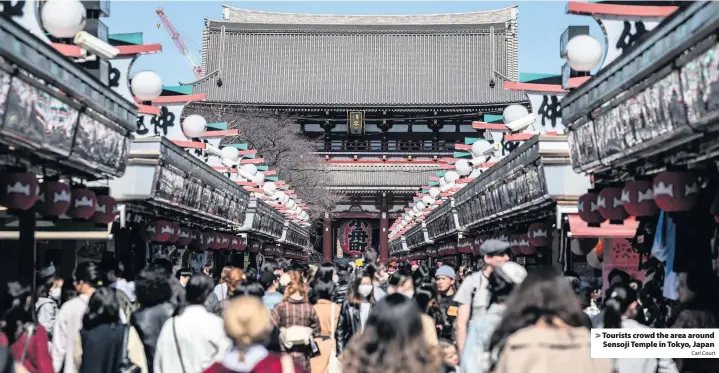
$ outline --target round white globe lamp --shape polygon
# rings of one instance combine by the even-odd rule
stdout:
[[[271,196],[277,191],[277,187],[275,183],[271,182],[268,182],[263,185],[263,190],[266,195]]]
[[[589,35],[579,35],[572,38],[567,44],[567,54],[566,58],[570,67],[574,70],[580,72],[589,72],[601,62],[602,52],[602,44],[596,39]]]
[[[199,115],[194,115],[194,114],[185,118],[182,123],[182,127],[183,131],[187,137],[193,138],[202,136],[205,133],[207,124],[205,118]]]
[[[459,175],[457,172],[453,171],[449,171],[445,173],[444,177],[445,181],[449,184],[453,184],[459,179]]]
[[[434,187],[433,187],[429,189],[429,194],[431,198],[436,199],[440,196],[441,192],[438,188]]]
[[[254,176],[256,175],[258,171],[256,166],[252,164],[246,164],[242,166],[243,173],[244,172],[252,176]]]
[[[439,182],[440,188],[446,187],[447,186],[447,182],[443,176],[442,178],[440,178]]]
[[[460,175],[464,176],[469,175],[472,171],[472,167],[468,161],[464,159],[459,159],[455,164],[455,168],[457,173]]]
[[[504,108],[502,115],[503,115],[504,123],[510,123],[523,118],[529,115],[527,108],[521,105],[517,104],[513,104]]]
[[[134,76],[131,81],[131,90],[133,95],[141,101],[151,101],[160,96],[163,90],[162,80],[158,74],[152,71],[141,71]],[[53,0],[56,2],[59,0]]]
[[[262,185],[264,183],[265,179],[265,177],[263,173],[259,172],[257,172],[252,179],[252,182],[258,185]]]
[[[422,198],[422,202],[427,206],[428,206],[432,205],[435,202],[433,198],[429,196],[425,196]]]
[[[492,145],[489,141],[481,139],[479,139],[472,144],[471,151],[470,151],[473,157],[476,158],[484,156],[491,148],[492,150]]]
[[[226,146],[221,149],[221,155],[223,159],[231,162],[235,162],[238,160],[239,156],[239,151],[237,148],[230,146]]]
[[[406,221],[402,221],[401,223],[402,227],[406,227],[408,224],[408,222]]]
[[[296,207],[296,203],[295,201],[290,199],[286,204],[287,208],[292,209],[294,209]]]
[[[422,203],[421,201],[416,204],[417,209],[420,211],[424,210],[426,206],[425,206],[423,202]]]
[[[85,29],[86,21],[86,9],[80,0],[49,0],[44,3],[41,10],[41,19],[44,29],[55,38],[74,38],[77,33]]]

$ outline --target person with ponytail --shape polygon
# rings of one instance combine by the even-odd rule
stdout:
[[[648,327],[637,322],[634,318],[638,310],[638,294],[635,288],[629,283],[618,282],[611,286],[606,292],[607,296],[604,305],[603,323],[598,327],[613,329],[644,329]],[[678,372],[677,367],[672,359],[667,358],[651,359],[653,358],[639,359],[616,359],[614,363],[614,373],[673,373]]]
[[[221,361],[215,363],[203,372],[206,373],[279,373],[292,372],[299,373],[303,371],[293,364],[292,356],[271,353],[263,346],[268,339],[273,328],[270,313],[258,297],[239,296],[229,300],[223,314],[225,332],[232,340],[234,345],[232,349],[225,354]]]

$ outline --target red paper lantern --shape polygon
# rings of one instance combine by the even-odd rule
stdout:
[[[35,204],[38,194],[38,182],[36,177],[33,173],[11,172],[0,174],[0,204],[10,209],[21,210],[28,210]]]
[[[517,233],[510,229],[504,229],[499,232],[495,238],[499,240],[508,242],[510,241],[510,237],[516,234]]]
[[[180,227],[180,230],[178,235],[178,239],[176,242],[177,245],[182,246],[186,246],[190,244],[192,240],[192,231],[188,228],[184,227]]]
[[[622,191],[622,200],[625,209],[630,215],[638,217],[648,217],[657,215],[659,212],[659,207],[656,205],[653,190],[653,184],[651,180],[635,180],[626,183]]]
[[[220,247],[222,249],[229,249],[231,248],[230,243],[231,243],[231,239],[230,235],[222,233],[220,235],[221,242]]]
[[[97,202],[97,198],[94,192],[86,188],[78,188],[76,189],[72,189],[71,198],[71,204],[68,210],[67,215],[75,219],[88,219],[94,215]]]
[[[217,237],[214,232],[206,232],[202,234],[205,235],[205,242],[207,246],[207,248],[212,249],[217,249],[218,247]]]
[[[527,255],[528,249],[531,247],[529,241],[529,237],[527,233],[523,233],[525,234],[518,234],[513,237],[516,241],[516,246],[519,250],[520,253]]]
[[[599,195],[593,192],[589,192],[579,197],[578,202],[578,211],[580,218],[589,224],[597,225],[601,223],[606,219],[600,214],[599,209],[598,202],[597,202]]]
[[[535,255],[537,252],[537,248],[530,245],[531,246],[522,249],[524,254],[527,255]]]
[[[107,195],[101,195],[97,197],[95,212],[92,217],[92,219],[95,223],[102,224],[108,224],[114,221],[118,214],[117,204],[115,199]]]
[[[164,243],[168,242],[174,234],[173,229],[170,222],[161,220],[157,220],[159,221],[155,221],[153,234],[150,239],[151,241]]]
[[[622,188],[616,187],[608,187],[601,190],[597,199],[597,205],[601,216],[609,221],[621,224],[629,215],[625,209],[622,200]]]
[[[167,242],[171,243],[175,243],[179,240],[180,228],[181,230],[180,225],[174,222],[167,222],[171,229],[170,234],[170,236]]]
[[[509,235],[506,241],[508,242],[510,246],[510,250],[515,254],[517,255],[521,254],[521,251],[518,244],[517,235],[514,234],[510,236]]]
[[[70,187],[68,184],[57,181],[44,181],[39,187],[38,203],[36,204],[37,212],[43,216],[52,217],[56,217],[65,214],[69,209],[71,201],[71,192]]]
[[[192,239],[191,244],[192,247],[198,250],[206,250],[208,246],[207,241],[209,237],[207,234],[198,230],[193,230],[191,234]]]
[[[552,229],[550,224],[540,222],[531,224],[528,229],[528,240],[531,246],[536,247],[550,247],[552,243]]]
[[[699,199],[701,185],[698,173],[694,172],[676,172],[666,171],[658,174],[653,181],[653,192],[656,205],[665,212],[678,212],[691,210],[695,206]]]

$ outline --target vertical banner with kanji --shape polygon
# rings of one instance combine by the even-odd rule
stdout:
[[[371,248],[372,240],[372,227],[369,221],[358,219],[352,219],[342,222],[338,231],[338,237],[340,241],[340,245],[345,255],[360,255],[367,249]]]
[[[625,271],[633,278],[639,280],[644,280],[644,273],[639,268],[639,264],[640,256],[638,252],[633,249],[630,241],[626,239],[615,238],[611,239],[604,239],[605,247],[610,247],[610,250],[604,250],[604,258],[602,266],[603,288],[605,292],[608,288],[608,275],[613,269],[617,269]]]

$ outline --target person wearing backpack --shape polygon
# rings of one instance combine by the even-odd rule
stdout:
[[[489,305],[490,295],[488,288],[489,283],[488,279],[493,269],[503,264],[509,260],[509,243],[505,241],[491,239],[484,242],[480,248],[480,254],[483,257],[485,266],[482,270],[474,273],[463,282],[454,297],[454,301],[459,304],[456,320],[455,332],[457,345],[461,356],[464,348],[469,323],[472,319],[485,314]]]
[[[31,307],[31,288],[16,282],[7,283],[7,291],[0,309],[4,310],[1,321],[0,346],[9,348],[17,365],[21,366],[30,373],[54,373],[51,356],[49,351],[48,334],[44,327],[36,324],[33,320]]]

